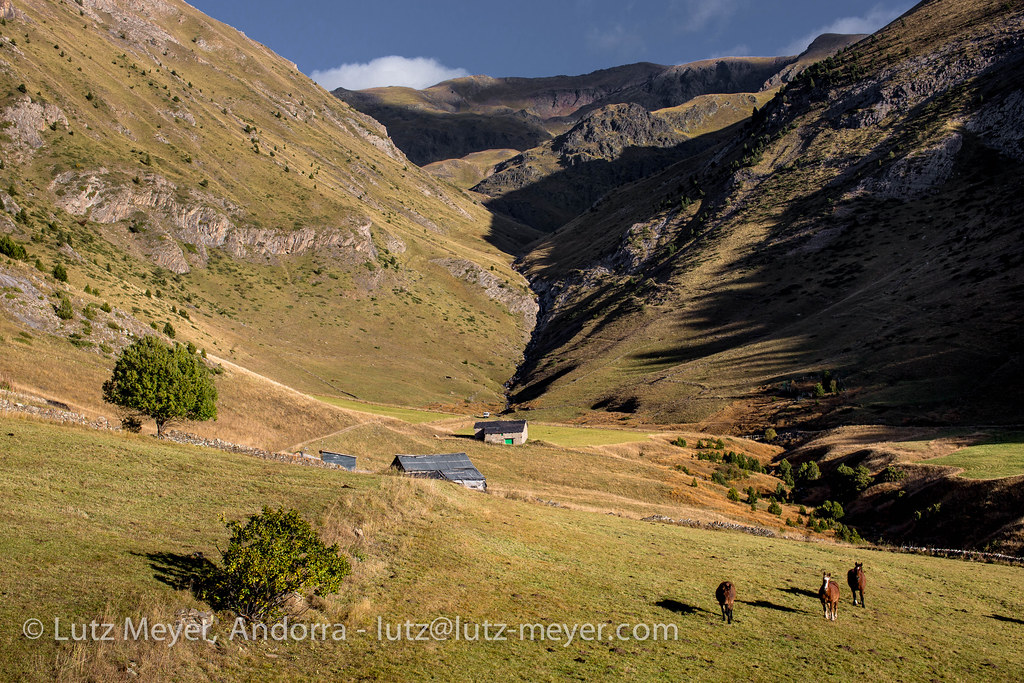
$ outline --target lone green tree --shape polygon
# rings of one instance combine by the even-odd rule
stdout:
[[[337,544],[328,546],[296,510],[274,509],[264,506],[261,514],[252,515],[244,522],[234,521],[226,523],[231,535],[227,548],[223,553],[223,565],[213,582],[213,598],[250,622],[266,622],[278,618],[284,611],[289,598],[296,593],[325,595],[337,592],[344,577],[351,572],[347,558],[339,555]]]
[[[124,349],[116,362],[111,378],[102,385],[104,401],[153,418],[156,423],[158,436],[162,436],[165,424],[172,419],[182,419],[202,421],[217,418],[216,406],[217,392],[209,372],[199,356],[180,344],[171,347],[154,336],[147,336],[135,341]]]

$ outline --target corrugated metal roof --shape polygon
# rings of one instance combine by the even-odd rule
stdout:
[[[527,420],[513,420],[511,421],[484,421],[475,423],[474,430],[483,430],[485,434],[504,433],[522,433],[526,427]]]
[[[324,450],[320,450],[319,452],[323,462],[339,465],[346,468],[346,469],[353,470],[356,464],[356,456],[332,452]]]
[[[447,454],[417,455],[396,455],[392,465],[406,472],[427,475],[434,473],[441,478],[449,480],[485,480],[484,476],[477,470],[465,453],[449,453]]]

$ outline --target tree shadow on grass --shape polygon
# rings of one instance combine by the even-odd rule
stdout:
[[[710,612],[700,607],[682,603],[674,599],[668,598],[665,598],[655,603],[655,606],[663,608],[675,613],[685,615],[690,615],[701,612]]]
[[[1024,619],[1020,619],[1002,615],[993,614],[989,615],[986,615],[990,618],[1000,621],[1022,625],[1024,625]]]
[[[215,609],[221,609],[220,600],[215,589],[220,568],[200,552],[185,555],[176,553],[158,552],[154,553],[131,553],[134,555],[146,558],[149,562],[151,568],[155,571],[154,579],[177,590],[188,590],[199,600],[206,602]]]
[[[753,607],[764,608],[787,613],[805,613],[807,611],[777,604],[766,600],[758,600],[754,601],[738,601],[744,604]]]

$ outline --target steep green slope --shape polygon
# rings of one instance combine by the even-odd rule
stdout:
[[[0,308],[18,324],[116,348],[124,339],[99,339],[85,327],[84,306],[106,302],[139,323],[116,323],[137,331],[173,320],[178,336],[292,385],[317,391],[411,404],[497,402],[522,348],[534,305],[521,277],[512,271],[503,250],[514,251],[517,230],[496,220],[470,196],[411,165],[378,123],[346,106],[261,45],[175,0],[141,3],[84,0],[80,3],[16,2],[0,30],[0,119],[3,123],[0,229],[31,252],[28,261],[0,261],[8,293]],[[59,290],[69,293],[78,313],[69,321],[26,314],[37,294],[54,297]],[[42,278],[31,266],[37,257],[46,273],[58,262],[70,272],[69,286]]]
[[[732,141],[704,160],[690,160],[613,195],[532,250],[523,265],[543,299],[543,322],[514,386],[517,400],[559,415],[579,414],[578,405],[658,422],[701,420],[742,431],[807,423],[825,414],[828,421],[1014,421],[1022,405],[1021,312],[1024,253],[1017,217],[1022,209],[1021,103],[1024,17],[1020,3],[935,1],[922,4],[872,37],[813,67],[787,86]]]

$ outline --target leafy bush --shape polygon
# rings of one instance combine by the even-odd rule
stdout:
[[[905,470],[889,464],[881,474],[881,480],[888,483],[897,482],[903,480],[906,476]]]
[[[163,328],[163,333],[171,339],[175,338],[176,333],[174,328],[170,322],[166,322]]]
[[[737,453],[730,451],[722,456],[722,460],[727,463],[734,464],[741,469],[757,473],[761,473],[765,470],[758,460],[752,456],[746,456],[741,453]]]
[[[821,475],[820,470],[816,462],[811,461],[801,464],[797,471],[796,478],[796,483],[799,485],[804,485],[812,481],[819,479]]]
[[[723,486],[727,486],[727,480],[721,472],[715,471],[711,477],[711,481],[715,483]]]
[[[61,296],[59,304],[54,307],[56,315],[63,320],[71,320],[74,316],[74,310],[71,301],[65,296]]]
[[[295,510],[274,509],[264,506],[261,514],[252,515],[245,522],[233,521],[226,523],[231,535],[227,548],[223,552],[223,567],[214,578],[211,588],[212,596],[242,617],[253,622],[265,622],[276,619],[284,612],[286,603],[295,592],[322,596],[337,592],[343,579],[351,570],[347,559],[338,555],[338,545],[327,546],[304,518]]]
[[[845,542],[857,544],[862,543],[863,539],[857,531],[857,530],[850,526],[838,522],[833,525],[837,538]]]
[[[121,428],[126,431],[134,433],[138,433],[141,432],[142,423],[138,417],[133,415],[122,417],[121,422]]]
[[[792,466],[787,459],[783,459],[778,466],[778,475],[788,487],[793,487],[795,484]]]
[[[744,491],[747,495],[747,502],[753,504],[757,502],[760,498],[760,493],[752,486],[748,486]]]
[[[676,446],[684,448],[688,445],[684,438],[680,436],[670,442]]]
[[[19,260],[24,260],[28,258],[28,254],[23,246],[13,240],[7,235],[0,235],[0,253],[11,258]]]
[[[768,512],[776,515],[781,517],[782,512],[782,508],[778,502],[773,499],[769,505]]]
[[[856,468],[852,468],[844,464],[838,467],[833,478],[833,488],[841,500],[851,500],[872,484],[872,474],[865,466],[861,465]]]
[[[764,439],[768,442],[773,442],[778,436],[776,431],[773,427],[768,427],[764,433]]]
[[[841,519],[845,513],[841,504],[835,501],[827,500],[815,509],[814,515],[820,519],[837,520]]]
[[[734,487],[729,489],[727,496],[728,500],[735,502],[739,502],[740,498],[738,491]]]
[[[713,451],[701,451],[696,454],[697,459],[703,461],[716,462],[721,462],[723,457],[719,454]]]
[[[724,465],[719,465],[716,469],[717,473],[721,474],[723,478],[727,481],[746,478],[748,476],[747,472],[732,464],[726,464]]]
[[[67,282],[69,277],[65,268],[62,264],[58,263],[53,267],[52,274],[55,279],[62,282]]]

